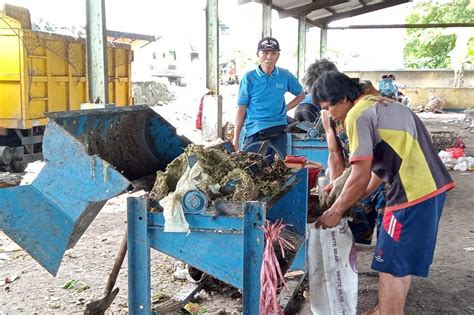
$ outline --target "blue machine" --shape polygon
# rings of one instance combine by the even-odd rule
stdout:
[[[185,147],[190,143],[187,139],[177,136],[175,128],[145,105],[132,107],[114,108],[46,114],[50,119],[44,136],[43,147],[45,166],[31,185],[0,189],[0,229],[25,250],[52,274],[56,275],[64,253],[69,248],[73,247],[96,216],[107,200],[126,191],[131,181],[154,173],[158,169],[162,169],[178,155],[182,153]]]
[[[299,239],[299,250],[297,257],[306,251],[304,246],[307,210],[307,173],[304,169],[290,179],[286,191],[274,199],[258,202],[231,203],[227,202],[218,204],[212,208],[208,208],[201,214],[186,214],[185,216],[190,226],[191,233],[165,233],[163,213],[150,213],[146,211],[150,206],[145,198],[128,198],[129,289],[129,312],[133,314],[149,314],[151,310],[150,286],[151,282],[150,265],[150,247],[181,260],[206,273],[243,291],[243,314],[259,314],[260,274],[265,242],[262,227],[266,219],[273,222],[279,219],[291,226],[291,231],[295,237]],[[305,270],[305,265],[295,266],[297,260],[293,260],[286,268]]]
[[[182,205],[185,213],[194,214],[203,214],[207,208],[208,204],[208,197],[206,193],[199,189],[193,189],[188,191],[183,195],[182,200]]]
[[[0,189],[0,229],[25,250],[53,275],[57,274],[64,252],[74,246],[108,199],[118,195],[130,188],[131,182],[164,169],[171,161],[182,153],[190,141],[177,135],[174,127],[146,105],[48,114],[49,120],[44,138],[43,149],[46,165],[31,185]],[[292,226],[288,232],[298,240],[298,256],[304,257],[304,245],[308,199],[307,174],[305,169],[288,177],[285,191],[273,199],[239,203],[220,203],[212,206],[207,203],[207,196],[200,191],[191,191],[182,198],[186,211],[185,215],[192,233],[163,233],[164,218],[162,213],[150,213],[150,200],[143,198],[128,198],[129,294],[129,311],[133,314],[151,314],[150,273],[150,248],[155,249],[174,257],[242,290],[244,314],[257,314],[259,305],[260,275],[264,244],[263,227],[265,220],[275,221],[279,219]],[[286,268],[305,269],[304,259],[300,262],[288,260]]]
[[[326,170],[329,154],[327,142],[323,136],[321,135],[320,128],[317,123],[303,122],[296,122],[289,125],[290,128],[294,126],[301,131],[297,132],[288,132],[287,135],[288,139],[287,144],[287,155],[305,156],[308,160],[317,162],[323,165]]]

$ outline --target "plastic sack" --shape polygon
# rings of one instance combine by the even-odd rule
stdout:
[[[160,205],[164,208],[163,214],[165,221],[164,228],[164,232],[182,232],[189,233],[190,231],[188,222],[186,220],[181,202],[182,197],[188,190],[207,187],[208,181],[208,176],[204,171],[199,162],[196,162],[193,167],[188,169],[181,177],[178,182],[175,191],[169,194],[160,201]]]
[[[342,219],[340,224],[336,227],[328,229],[316,229],[314,224],[308,224],[309,235],[308,244],[308,270],[310,297],[311,314],[356,314],[358,293],[357,255],[352,234],[346,219]]]

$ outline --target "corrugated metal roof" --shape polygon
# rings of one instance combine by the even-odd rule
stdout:
[[[406,3],[412,0],[274,0],[271,2],[273,9],[278,10],[280,18],[291,16],[297,18],[302,14],[306,16],[306,20],[309,24],[320,27],[325,27],[330,23],[337,20],[354,16]],[[239,4],[251,2],[257,2],[263,4],[270,3],[266,0],[239,0]]]

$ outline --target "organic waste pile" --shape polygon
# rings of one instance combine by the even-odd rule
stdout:
[[[134,99],[135,104],[157,105],[161,105],[170,103],[171,101],[175,100],[175,96],[173,92],[169,90],[166,84],[160,82],[150,81],[142,81],[140,82],[134,82],[132,85],[132,92]]]
[[[259,154],[242,152],[228,153],[222,148],[216,147],[207,147],[191,144],[186,148],[185,152],[170,163],[164,172],[158,171],[153,189],[149,194],[149,198],[158,201],[175,191],[178,182],[185,173],[197,161],[202,169],[202,175],[197,187],[206,192],[212,202],[216,200],[239,202],[257,200],[264,197],[274,197],[284,189],[284,185],[288,178],[289,170],[281,160],[277,160],[272,163]]]
[[[457,141],[459,141],[459,135],[452,131],[432,131],[430,132],[431,136],[433,145],[437,152],[438,152],[447,148],[450,147],[456,146]]]
[[[431,95],[427,104],[418,106],[414,108],[412,108],[414,112],[425,112],[442,113],[446,106],[446,102],[439,97],[435,95]]]

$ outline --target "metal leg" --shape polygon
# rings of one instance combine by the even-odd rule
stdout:
[[[128,276],[129,314],[151,314],[150,271],[150,246],[148,237],[147,210],[147,206],[146,199],[142,198],[130,197],[127,201],[128,233],[128,246],[129,250],[128,257]]]
[[[265,243],[263,230],[260,228],[263,226],[265,217],[265,210],[262,203],[254,202],[249,202],[244,204],[244,212],[243,227],[244,231],[243,236],[243,315],[252,315],[259,314],[260,286],[260,272],[262,263],[264,247]]]

